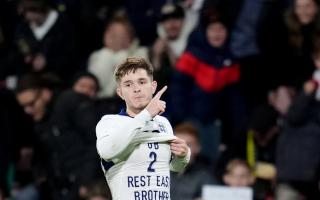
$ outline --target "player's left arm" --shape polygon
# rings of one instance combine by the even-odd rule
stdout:
[[[185,141],[179,138],[176,138],[170,142],[170,148],[173,155],[173,158],[170,163],[170,170],[175,172],[179,172],[183,170],[186,167],[190,160],[191,152],[190,148],[188,146]]]
[[[170,170],[175,172],[179,172],[183,170],[186,167],[190,160],[191,152],[190,148],[188,146],[185,141],[181,139],[176,137],[176,138],[170,141],[170,149],[173,156],[171,161],[170,164]],[[165,120],[164,120],[167,131],[169,134],[174,135],[172,127],[169,121],[165,118]]]

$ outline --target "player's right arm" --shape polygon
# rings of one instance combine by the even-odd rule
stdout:
[[[128,147],[130,143],[134,138],[135,134],[142,128],[144,127],[149,120],[151,120],[151,117],[147,110],[144,110],[133,118],[117,115],[107,115],[102,118],[99,122],[96,127],[96,132],[97,140],[96,144],[98,153],[103,160],[111,160],[115,158],[125,151]]]

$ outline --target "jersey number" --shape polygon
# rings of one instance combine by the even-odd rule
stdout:
[[[153,167],[154,163],[155,163],[157,158],[157,154],[154,152],[150,152],[149,157],[150,159],[151,157],[152,161],[150,163],[147,171],[150,172],[155,172],[155,169]]]

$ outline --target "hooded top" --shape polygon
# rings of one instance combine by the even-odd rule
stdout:
[[[194,81],[194,83],[204,91],[207,92],[218,92],[228,85],[238,82],[240,78],[240,68],[239,64],[235,62],[234,56],[233,56],[228,48],[224,46],[220,48],[216,48],[210,45],[206,37],[204,29],[198,29],[191,34],[187,48],[180,58],[177,62],[176,69],[183,74],[191,76]]]
[[[227,86],[233,85],[239,81],[240,77],[240,66],[235,60],[229,49],[225,46],[220,48],[215,48],[210,45],[205,34],[205,29],[198,29],[190,35],[189,42],[186,50],[178,60],[176,64],[176,72],[175,72],[170,86],[173,98],[169,99],[172,106],[172,121],[179,121],[189,117],[193,117],[201,121],[211,121],[218,116],[216,116],[220,101],[224,101],[223,97],[228,96],[235,100],[235,91],[233,86],[226,90]]]

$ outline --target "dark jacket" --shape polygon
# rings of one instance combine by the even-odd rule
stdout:
[[[287,115],[283,132],[279,137],[277,148],[277,154],[276,163],[278,171],[278,179],[281,181],[314,181],[318,180],[319,167],[320,161],[320,103],[314,99],[313,95],[309,96],[302,94],[296,98]]]
[[[29,54],[33,56],[39,53],[43,54],[46,59],[46,65],[44,71],[52,72],[56,74],[61,77],[68,77],[74,70],[73,65],[74,65],[73,61],[75,48],[74,47],[74,37],[73,33],[72,26],[66,17],[60,13],[55,23],[44,37],[43,39],[39,40],[36,39],[28,23],[24,22],[18,25],[15,34],[15,43],[16,49],[11,53],[15,55],[20,55],[21,58]],[[15,60],[10,60],[8,64],[17,64]],[[17,68],[18,73],[20,73],[21,66],[12,66]],[[17,59],[20,57],[12,57],[12,59]]]
[[[86,96],[78,93],[71,90],[67,90],[60,95],[55,103],[51,120],[52,125],[51,130],[51,145],[52,161],[57,179],[65,179],[69,181],[76,181],[81,184],[92,180],[97,175],[99,164],[95,146],[95,142],[96,138],[95,133],[95,125],[98,122],[93,100]]]
[[[34,136],[32,131],[31,120],[24,113],[23,109],[19,105],[16,100],[13,93],[8,90],[0,88],[0,189],[5,195],[9,194],[7,190],[8,189],[8,174],[7,174],[10,164],[14,164],[18,161],[21,147],[32,147],[34,142]]]

